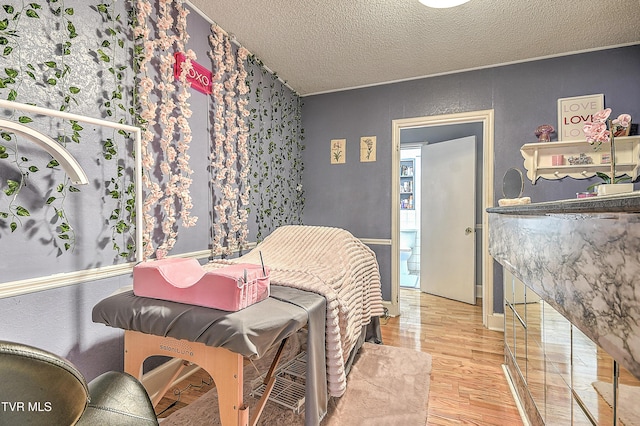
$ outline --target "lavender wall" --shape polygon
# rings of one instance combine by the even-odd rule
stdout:
[[[625,48],[441,77],[306,98],[303,113],[306,140],[304,185],[306,193],[305,223],[342,226],[361,238],[390,238],[391,188],[391,119],[495,108],[496,114],[496,182],[507,168],[523,164],[518,149],[521,144],[533,140],[533,128],[544,122],[556,123],[556,98],[604,92],[607,105],[613,107],[615,113],[626,112],[640,118],[640,84],[640,46]],[[122,368],[122,332],[91,322],[91,310],[95,303],[122,285],[130,284],[130,275],[102,280],[19,296],[0,299],[0,338],[32,344],[70,358],[90,380],[103,371]],[[9,245],[4,242],[0,245],[2,281],[24,278],[31,266],[43,262],[39,257],[29,257],[31,245],[39,243],[25,237],[24,241]],[[560,182],[539,182],[534,188],[528,183],[524,191],[536,201],[570,197],[573,193],[586,187],[590,182],[566,179]],[[193,197],[205,229],[194,228],[181,234],[175,253],[204,249],[206,242],[206,191]],[[206,58],[204,35],[209,33],[208,23],[193,14],[189,18],[191,41],[200,58]],[[376,134],[378,143],[378,161],[374,163],[359,163],[356,140]],[[329,141],[333,138],[348,138],[347,165],[331,166],[329,162]],[[373,247],[381,263],[385,292],[389,295],[391,254],[389,245]],[[96,17],[79,7],[86,2],[76,1],[75,19],[79,22],[89,22]],[[193,161],[198,161],[197,146],[207,135],[194,135]],[[196,105],[198,97],[193,97],[194,119],[202,108]],[[193,179],[207,179],[207,173],[199,170]],[[78,263],[77,269],[88,267]]]
[[[90,318],[93,305],[120,287],[131,284],[131,273],[114,278],[98,280],[60,288],[12,297],[0,298],[0,339],[30,344],[68,358],[75,363],[88,381],[107,370],[123,370],[123,351],[122,330],[109,328],[102,324],[94,324]],[[76,252],[58,256],[45,241],[26,232],[11,233],[6,226],[0,228],[0,284],[12,281],[47,276],[55,273],[81,270],[120,262],[112,260],[118,255],[110,250],[110,245],[79,232],[82,243]],[[189,150],[191,166],[194,171],[191,192],[194,208],[191,212],[199,218],[196,227],[180,229],[176,244],[170,254],[175,255],[209,249],[211,223],[210,212],[209,168],[208,97],[193,89],[189,101],[193,114],[190,121],[194,139]],[[74,0],[65,2],[66,7],[74,7],[74,21],[81,40],[91,46],[99,46],[99,40],[94,40],[96,29],[95,2]],[[188,31],[191,36],[188,46],[196,52],[200,64],[211,69],[211,62],[207,54],[210,49],[208,39],[210,32],[209,23],[193,11],[188,17]],[[105,222],[110,212],[104,208],[100,194],[82,204],[83,210],[76,212],[81,229],[96,227]],[[98,147],[98,152],[88,151],[89,141],[73,146],[74,154],[80,150],[82,164],[92,181],[112,176],[103,172],[98,165],[101,154],[99,140],[92,144]],[[78,54],[73,58],[80,63],[76,66],[89,76],[95,74],[92,56]],[[89,105],[99,104],[101,86],[97,81],[83,99]],[[257,229],[255,211],[249,219],[249,240],[255,240]],[[256,76],[251,83],[264,80],[270,82],[270,77],[264,77],[257,66],[249,66],[247,70]],[[3,186],[11,164],[0,165],[0,182]],[[46,104],[48,98],[34,95],[34,102],[41,105]],[[126,17],[125,3],[117,2],[121,15]],[[92,116],[100,116],[96,111],[86,109],[79,112]],[[34,45],[48,46],[49,39],[44,39]],[[294,96],[289,89],[282,89],[284,96]],[[276,82],[273,90],[281,90],[280,83]],[[44,19],[33,24],[46,23],[55,24]],[[40,182],[33,182],[33,187],[40,188]],[[0,96],[6,98],[6,93],[0,90]],[[92,260],[100,255],[100,262]],[[41,186],[47,190],[46,182]]]
[[[391,239],[391,122],[395,119],[493,109],[495,113],[494,200],[501,198],[502,175],[508,168],[515,167],[525,171],[519,149],[522,144],[536,141],[534,129],[542,123],[557,124],[557,98],[604,93],[606,106],[612,108],[615,115],[625,112],[640,119],[640,45],[626,47],[411,81],[334,93],[304,97],[303,122],[306,134],[305,169],[304,181],[307,193],[307,202],[304,218],[305,224],[321,224],[346,228],[359,238]],[[597,180],[564,179],[557,181],[538,180],[535,185],[525,181],[524,193],[535,202],[571,198]],[[377,135],[377,163],[360,163],[358,153],[359,137]],[[390,299],[390,248],[383,246],[373,247],[379,258],[385,299]],[[331,165],[329,161],[329,141],[338,138],[347,138],[347,164]],[[494,286],[494,310],[502,313],[501,274],[496,274]]]

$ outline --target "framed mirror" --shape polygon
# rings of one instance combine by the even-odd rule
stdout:
[[[519,169],[513,168],[509,168],[505,173],[503,177],[503,194],[505,198],[509,199],[520,198],[523,192],[524,186],[523,174]]]

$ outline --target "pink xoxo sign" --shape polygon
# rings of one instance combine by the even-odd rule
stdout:
[[[193,88],[203,93],[208,94],[212,94],[212,72],[201,65],[192,60],[191,63],[192,66],[187,75],[187,80]],[[186,58],[182,52],[175,52],[175,58],[174,75],[177,80],[179,78],[181,71],[181,66]]]

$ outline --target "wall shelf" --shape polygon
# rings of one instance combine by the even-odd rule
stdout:
[[[404,160],[401,160],[400,175],[400,201],[402,210],[415,210],[415,194],[414,196],[415,186],[414,176],[415,170],[415,164],[413,159],[408,159]]]
[[[596,151],[587,141],[560,141],[556,142],[529,143],[522,146],[520,151],[524,159],[524,166],[527,171],[527,176],[534,185],[539,177],[554,180],[569,177],[576,179],[585,179],[595,176],[597,172],[610,173],[610,163],[602,163],[602,154],[609,154],[608,145],[604,144]],[[616,161],[616,176],[628,175],[634,180],[638,177],[640,170],[640,136],[615,137]],[[567,158],[584,154],[592,159],[593,164],[570,165]],[[556,154],[564,156],[564,165],[553,165],[553,158]]]

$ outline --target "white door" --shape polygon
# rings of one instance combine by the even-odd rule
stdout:
[[[475,305],[475,240],[476,144],[475,135],[464,138],[426,145],[422,147],[421,210],[421,223],[420,288],[424,292]]]

